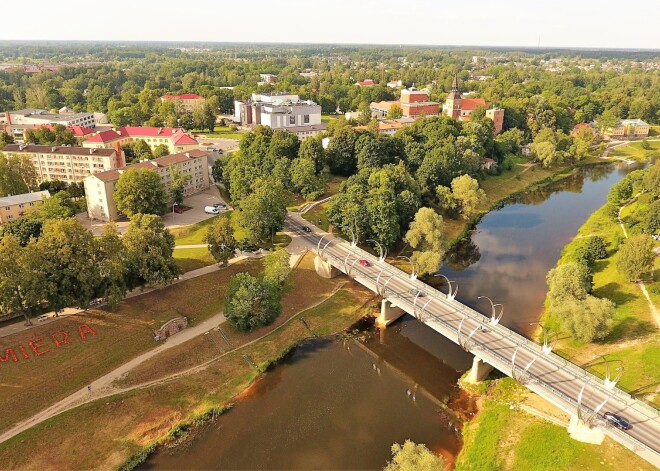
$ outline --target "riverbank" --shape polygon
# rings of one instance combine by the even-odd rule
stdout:
[[[133,466],[158,444],[178,437],[193,424],[201,422],[225,409],[274,361],[281,357],[300,341],[315,334],[323,336],[342,330],[373,310],[369,301],[373,295],[346,279],[322,280],[317,278],[308,259],[302,262],[294,273],[293,289],[285,295],[289,299],[283,299],[284,311],[275,324],[248,334],[233,332],[225,324],[221,327],[233,346],[225,344],[219,331],[212,331],[213,342],[204,334],[167,351],[163,357],[147,361],[116,384],[118,392],[59,415],[31,428],[0,445],[0,459],[5,469],[37,468],[50,469],[69,469],[116,468],[125,464]],[[310,282],[321,289],[311,290]],[[300,319],[305,317],[306,325]]]

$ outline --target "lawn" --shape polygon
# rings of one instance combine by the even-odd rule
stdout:
[[[175,249],[173,253],[174,258],[178,266],[182,269],[184,273],[190,271],[198,269],[207,266],[215,264],[216,262],[210,254],[207,248],[191,248],[187,249]]]
[[[310,337],[310,333],[298,317],[303,316],[314,331],[323,334],[342,330],[373,309],[369,306],[372,294],[349,281],[349,284],[320,304],[290,318],[287,308],[295,309],[293,305],[285,305],[285,318],[288,314],[290,320],[255,342],[220,356],[205,369],[176,379],[96,401],[51,419],[0,445],[0,461],[5,469],[31,468],[36,469],[107,469],[120,467],[126,460],[168,437],[174,438],[186,434],[189,427],[213,410],[220,411],[244,394],[250,394],[246,388],[260,375],[260,369],[249,368],[242,355],[248,355],[262,368],[283,355],[301,340]],[[197,343],[186,342],[188,349],[178,350],[180,355],[165,360],[162,371],[168,371],[168,364],[178,369],[180,360],[191,365],[208,357],[197,352],[206,348],[207,352],[213,352],[210,341],[200,338]],[[309,288],[309,269],[305,267],[302,277],[297,277],[291,295],[304,295]],[[228,333],[236,344],[243,340],[238,334]],[[314,299],[322,298],[321,292]]]
[[[321,118],[321,122],[324,124],[330,123],[329,122],[340,118],[342,116],[340,115],[322,115]]]
[[[56,402],[137,355],[156,346],[152,333],[168,320],[182,315],[188,317],[190,325],[195,325],[221,310],[224,302],[226,284],[230,276],[241,271],[258,272],[261,268],[262,262],[241,262],[218,272],[192,279],[137,297],[123,301],[115,311],[100,309],[69,317],[0,339],[0,352],[12,347],[18,355],[18,361],[1,362],[2,379],[0,383],[0,393],[3,397],[0,428],[4,428],[21,420]],[[69,343],[57,348],[51,336],[61,331],[69,332]],[[49,353],[39,356],[34,356],[29,343],[42,338],[44,346],[39,351],[49,349]],[[94,335],[88,334],[83,341],[78,331],[80,324],[86,324],[94,331]],[[24,359],[18,350],[22,344],[30,354],[28,359]]]
[[[642,148],[642,141],[636,142],[612,150],[608,155],[609,157],[614,158],[632,159],[634,160],[645,161],[652,157],[656,157],[660,156],[660,141],[647,141],[650,147],[649,151]]]
[[[195,130],[191,132],[195,134],[203,135],[209,138],[218,138],[235,139],[240,140],[246,132],[244,131],[232,131],[230,126],[216,126],[213,133],[209,132],[208,133],[208,129],[204,130]]]
[[[175,245],[191,245],[204,244],[204,238],[210,225],[212,225],[217,217],[229,217],[230,212],[225,212],[221,214],[192,225],[170,229],[170,231],[175,238]]]

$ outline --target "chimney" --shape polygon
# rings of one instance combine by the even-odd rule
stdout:
[[[161,127],[159,128],[158,129],[157,133],[159,136],[162,132],[163,128]]]
[[[57,147],[51,147],[51,152],[55,152],[57,149]]]
[[[191,156],[189,152],[186,152],[185,155],[187,158],[191,158],[189,157]]]
[[[11,119],[11,115],[9,111],[6,111],[5,114],[7,124],[11,125],[12,124]]]

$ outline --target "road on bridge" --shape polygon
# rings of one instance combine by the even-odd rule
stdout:
[[[512,376],[543,397],[573,415],[577,415],[578,402],[581,406],[583,418],[593,417],[594,423],[606,433],[655,465],[660,467],[660,417],[656,410],[618,389],[608,387],[599,379],[553,353],[543,351],[541,346],[517,334],[500,324],[493,324],[489,318],[453,300],[431,287],[363,250],[312,225],[296,214],[288,213],[285,225],[286,229],[297,234],[314,252],[321,248],[323,258],[368,288],[380,294],[407,312],[504,373]],[[627,431],[616,430],[603,419],[603,412],[617,412],[630,421],[632,428]],[[363,258],[368,264],[359,263]]]

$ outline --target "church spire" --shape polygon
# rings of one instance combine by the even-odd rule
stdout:
[[[451,91],[454,92],[458,92],[458,75],[456,74],[455,73],[454,78],[452,83],[452,87]]]

